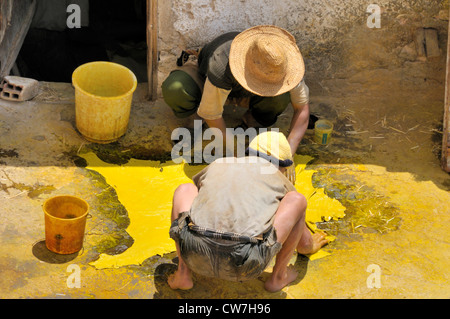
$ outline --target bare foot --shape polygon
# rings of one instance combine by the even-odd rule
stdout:
[[[292,282],[297,278],[298,273],[290,266],[286,268],[286,271],[281,274],[277,275],[272,274],[266,281],[264,286],[267,291],[272,292],[276,292],[280,290]]]
[[[306,255],[315,253],[321,248],[329,242],[329,240],[325,238],[327,234],[323,232],[318,232],[311,235],[310,240],[306,243],[304,243],[301,239],[299,244],[297,247],[297,252],[301,254]]]
[[[168,278],[168,283],[170,287],[170,288],[175,289],[188,290],[192,288],[193,286],[193,281],[191,277],[192,276],[184,276],[180,275],[179,271],[174,272],[176,273],[170,275]]]

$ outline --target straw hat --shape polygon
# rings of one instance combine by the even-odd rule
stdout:
[[[293,164],[293,160],[290,146],[284,134],[280,132],[274,131],[266,131],[259,134],[250,142],[247,152],[250,155],[255,155],[264,158],[281,167],[288,167]]]
[[[243,88],[257,95],[264,96],[277,96],[289,91],[299,84],[303,78],[305,70],[304,62],[299,49],[296,44],[295,38],[287,31],[279,27],[268,25],[262,25],[250,28],[242,32],[235,37],[231,45],[229,62],[232,74]]]

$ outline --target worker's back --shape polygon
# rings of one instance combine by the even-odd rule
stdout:
[[[190,214],[193,221],[196,225],[221,231],[232,232],[250,236],[257,236],[265,232],[272,225],[273,217],[279,205],[280,200],[284,197],[287,192],[296,190],[290,182],[272,163],[259,157],[250,156],[243,158],[224,158],[216,160],[194,177],[194,182],[199,189],[199,193],[192,205]]]

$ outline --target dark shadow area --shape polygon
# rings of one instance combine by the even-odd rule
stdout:
[[[79,252],[67,255],[57,254],[49,250],[46,246],[45,240],[41,240],[33,245],[32,250],[33,255],[38,259],[44,262],[52,264],[63,264],[71,261],[75,259],[79,254]]]
[[[290,284],[293,285],[297,284],[301,281],[303,280],[303,279],[306,275],[308,267],[308,264],[310,260],[306,256],[299,254],[297,254],[297,259],[294,265],[295,268],[298,273],[298,275],[295,281]]]
[[[236,282],[223,280],[215,278],[210,278],[199,275],[193,272],[194,287],[189,290],[173,290],[169,287],[168,282],[169,276],[175,273],[177,269],[178,257],[172,258],[172,263],[162,263],[156,266],[154,273],[154,282],[156,290],[153,299],[202,299],[206,296],[214,295],[214,298],[227,299],[239,299],[245,295],[245,299],[285,299],[287,296],[286,292],[282,291],[274,293],[267,292],[264,288],[264,282],[268,279],[269,273],[265,271],[258,276],[258,278],[242,282]],[[299,274],[297,282],[301,281],[304,277],[306,273],[308,260],[306,257],[299,255],[295,266]]]
[[[17,65],[21,76],[32,78],[41,81],[71,83],[72,72],[79,66],[85,63],[95,61],[112,61],[129,67],[136,75],[139,82],[146,82],[146,54],[147,50],[146,39],[146,0],[127,1],[111,0],[88,0],[81,8],[81,28],[70,28],[66,26],[66,9],[60,5],[56,6],[51,2],[38,0],[35,14],[30,28],[26,36],[17,60]]]
[[[169,276],[174,273],[177,269],[177,265],[173,264],[164,263],[159,265],[155,268],[154,277],[154,282],[156,290],[155,294],[153,296],[154,299],[170,299],[177,298],[177,293],[169,287],[167,281]],[[189,294],[184,295],[182,290],[180,293],[185,298],[189,298]]]

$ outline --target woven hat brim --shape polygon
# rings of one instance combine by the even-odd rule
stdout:
[[[235,37],[231,45],[229,63],[232,74],[241,86],[248,91],[260,96],[277,96],[289,91],[299,84],[303,78],[305,71],[305,67],[303,58],[294,38],[290,33],[283,29],[275,26],[267,25],[253,27],[242,32]],[[268,83],[261,80],[249,72],[245,67],[246,61],[247,53],[255,39],[262,36],[274,43],[278,43],[283,48],[287,62],[286,74],[283,80],[276,83]]]

